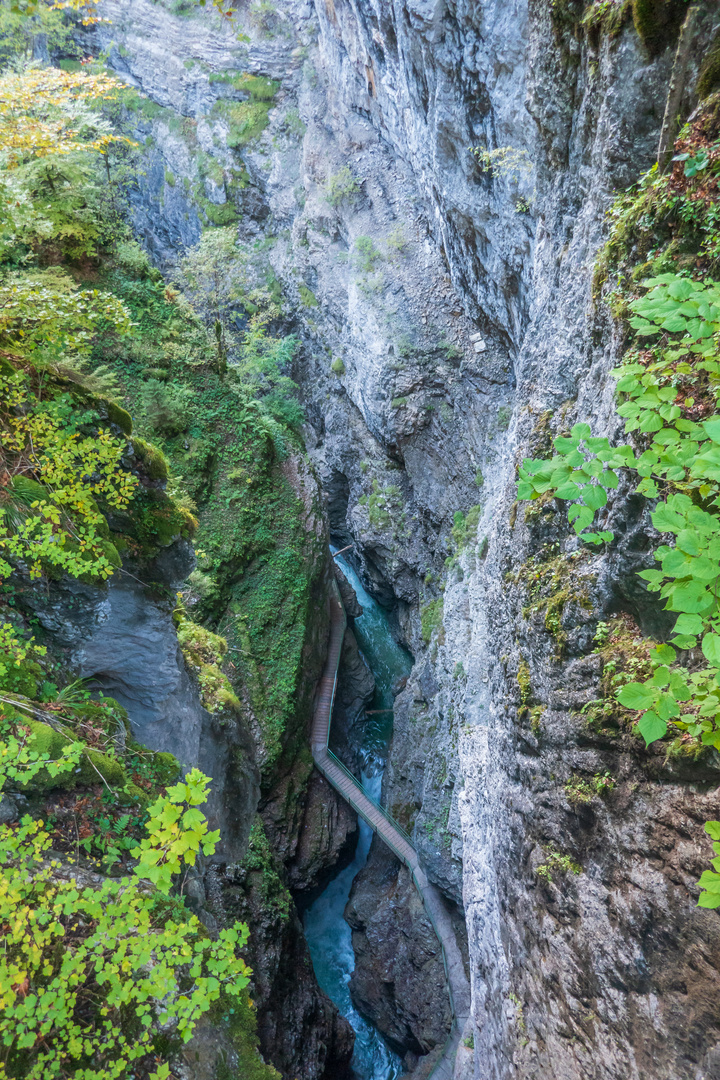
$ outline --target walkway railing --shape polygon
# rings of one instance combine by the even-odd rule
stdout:
[[[326,664],[320,680],[313,719],[311,745],[314,762],[328,781],[381,838],[399,859],[410,869],[413,881],[422,898],[425,909],[440,944],[453,1020],[453,1027],[438,1061],[427,1080],[451,1080],[454,1069],[454,1062],[462,1032],[470,1012],[470,989],[450,918],[437,889],[430,883],[421,867],[411,837],[366,790],[363,786],[329,748],[330,726],[336,690],[340,659],[347,620],[337,584],[333,580],[330,601],[331,631]]]

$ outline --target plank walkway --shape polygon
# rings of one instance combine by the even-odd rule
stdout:
[[[315,764],[328,781],[367,823],[409,869],[441,945],[454,1021],[453,1028],[440,1058],[427,1080],[452,1080],[456,1053],[470,1010],[470,988],[450,917],[438,889],[429,882],[421,866],[415,849],[407,835],[366,793],[362,787],[328,748],[329,734],[340,658],[347,621],[337,585],[333,582],[330,604],[331,633],[327,657],[318,688],[311,734],[311,748]]]

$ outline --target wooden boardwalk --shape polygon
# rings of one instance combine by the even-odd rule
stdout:
[[[328,748],[329,734],[340,658],[346,625],[346,617],[337,587],[334,582],[330,602],[331,631],[327,659],[318,687],[311,736],[311,748],[315,764],[328,781],[383,840],[401,861],[409,868],[441,945],[454,1021],[453,1028],[441,1055],[428,1080],[452,1080],[457,1049],[470,1012],[470,988],[450,917],[439,890],[429,882],[421,866],[415,849],[406,833],[368,796],[362,787]]]

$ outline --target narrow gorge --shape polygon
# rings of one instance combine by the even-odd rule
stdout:
[[[0,1080],[720,1080],[720,155],[720,3],[708,0],[101,0],[0,2],[0,928]]]

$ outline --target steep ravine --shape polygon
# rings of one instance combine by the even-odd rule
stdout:
[[[580,26],[583,5],[409,0],[278,2],[263,22],[257,5],[242,5],[236,18],[250,40],[239,42],[232,26],[195,14],[190,20],[144,0],[106,0],[111,23],[90,32],[116,70],[167,112],[138,114],[134,132],[146,141],[147,169],[132,196],[137,230],[165,271],[219,209],[234,222],[254,273],[283,295],[282,319],[302,340],[295,371],[306,407],[305,443],[326,495],[330,534],[355,546],[366,586],[389,607],[417,662],[395,705],[395,731],[382,792],[389,809],[412,832],[424,866],[466,924],[474,1010],[457,1076],[691,1080],[720,1076],[717,916],[695,909],[696,880],[708,857],[700,823],[718,814],[716,762],[700,775],[681,764],[651,762],[637,746],[594,739],[579,710],[598,693],[599,659],[592,651],[596,625],[621,611],[653,623],[632,575],[649,561],[648,509],[619,495],[611,510],[620,540],[607,555],[571,562],[572,536],[552,507],[534,516],[515,504],[515,467],[526,453],[546,454],[553,433],[581,418],[608,435],[617,427],[609,371],[623,346],[609,310],[593,296],[592,277],[612,198],[655,160],[674,57],[673,35],[647,48],[628,17],[615,33]],[[296,891],[311,889],[340,855],[353,824],[324,788],[300,753],[267,782],[259,804],[271,843]],[[343,1036],[324,1012],[325,1032],[307,1041],[321,998],[311,989],[287,1040],[279,1020],[296,1007],[286,988],[264,996],[263,1048],[287,1075],[334,1076],[318,1045]],[[210,75],[237,70],[278,80],[267,129],[240,144],[213,106],[229,89]],[[550,542],[577,574],[559,609],[562,650],[533,606],[523,568]],[[684,119],[693,107],[699,60],[715,32],[716,7],[703,5],[677,110]],[[372,852],[365,873],[376,907],[384,892],[396,890],[399,924],[412,918],[413,897]],[[578,809],[565,798],[568,778],[607,772],[617,781],[609,797]],[[297,954],[266,949],[253,963],[289,984]],[[513,149],[517,168],[484,170],[469,146]],[[583,871],[548,880],[536,872],[550,850],[571,857]],[[303,821],[319,831],[319,854],[303,852]]]

